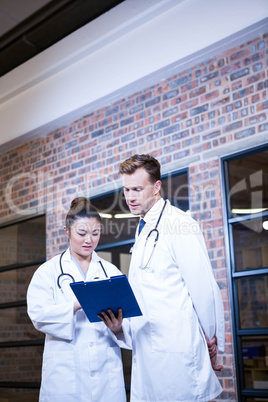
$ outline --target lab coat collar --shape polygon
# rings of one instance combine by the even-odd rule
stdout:
[[[93,251],[92,256],[92,257],[88,271],[86,276],[86,280],[88,280],[90,278],[95,276],[101,268],[99,262],[101,259],[95,251]],[[70,263],[73,262],[72,259],[71,252],[70,254],[70,249],[69,247],[63,255],[62,260],[64,262]],[[64,270],[65,272],[67,269],[68,264]],[[70,264],[69,267],[71,267]]]
[[[162,198],[156,202],[153,206],[146,214],[143,219],[144,219],[146,223],[154,223],[158,218],[161,212],[165,202],[163,198]]]
[[[70,248],[68,248],[63,255],[62,260],[65,261],[72,261],[71,253],[70,252]],[[94,262],[99,262],[101,259],[95,251],[94,252],[93,250],[92,257],[91,261]]]
[[[151,229],[152,230],[153,229],[161,212],[165,202],[163,198],[162,198],[156,202],[151,209],[147,212],[143,218],[146,223],[146,224],[140,234],[139,236],[138,233],[138,229],[137,227],[136,234],[136,242],[138,242],[143,237],[148,235]],[[167,204],[169,204],[169,202],[167,199]]]
[[[70,248],[68,248],[64,253],[62,257],[62,261],[70,262],[71,260]]]

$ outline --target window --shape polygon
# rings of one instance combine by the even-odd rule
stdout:
[[[108,194],[102,197],[91,200],[102,216],[103,224],[103,230],[97,251],[99,255],[117,266],[123,273],[127,275],[131,257],[130,250],[134,242],[136,228],[139,221],[139,217],[131,215],[125,202],[122,190],[120,191]],[[186,170],[174,173],[163,176],[162,181],[161,195],[165,199],[169,199],[171,204],[185,211],[189,210],[188,189],[188,175]],[[122,349],[122,354],[124,367],[125,381],[127,392],[130,388],[131,358],[131,351]]]
[[[233,327],[235,331],[235,349],[239,396],[241,401],[249,402],[254,401],[267,401],[268,387],[268,163],[268,147],[254,150],[247,154],[239,154],[223,161],[225,180],[225,184],[227,219],[230,255],[230,277],[233,305]]]
[[[5,397],[7,401],[16,395],[19,400],[37,401],[40,387],[40,372],[43,349],[43,336],[35,330],[27,314],[26,299],[26,294],[28,286],[33,274],[40,264],[45,261],[46,253],[46,240],[45,217],[41,216],[0,228],[0,320],[1,324],[0,335],[0,358],[1,362],[0,385],[1,396]]]

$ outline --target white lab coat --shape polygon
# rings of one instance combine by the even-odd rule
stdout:
[[[130,346],[132,341],[133,356],[132,361],[131,396],[131,402],[181,401],[185,402],[202,401],[209,401],[221,393],[222,389],[218,380],[212,368],[204,334],[210,339],[216,334],[219,348],[222,352],[224,348],[224,322],[223,305],[219,289],[213,275],[203,237],[196,222],[188,215],[167,203],[165,210],[159,224],[159,238],[149,268],[145,269],[140,268],[146,238],[150,230],[154,228],[164,203],[162,198],[145,216],[146,224],[141,233],[136,239],[133,248],[129,274],[129,280],[143,313],[142,317],[134,317],[124,323],[125,342]],[[143,261],[148,260],[150,245],[147,246]],[[149,243],[154,239],[150,238]]]
[[[70,281],[66,275],[61,282],[62,290],[57,286],[57,278],[60,273],[59,256],[56,256],[39,267],[33,276],[27,292],[28,313],[36,329],[46,334],[43,356],[42,377],[39,402],[125,402],[126,398],[120,348],[113,340],[108,329],[103,322],[90,323],[82,310],[73,313],[73,304],[76,299],[69,285]],[[97,254],[93,252],[86,280],[91,280],[96,277],[104,278],[104,274],[98,261],[101,260],[109,276],[121,274],[115,266],[104,260],[99,258]],[[62,266],[65,273],[70,273],[77,282],[85,279],[76,264],[72,259],[68,248],[62,259]]]

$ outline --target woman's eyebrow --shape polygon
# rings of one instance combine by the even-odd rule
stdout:
[[[86,229],[82,228],[77,228],[76,230],[80,232],[86,232]]]

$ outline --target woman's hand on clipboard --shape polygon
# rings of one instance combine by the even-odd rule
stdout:
[[[78,310],[82,309],[82,308],[79,302],[77,301],[75,301],[73,306],[73,310],[75,314]]]
[[[116,318],[111,308],[106,311],[108,312],[102,311],[100,315],[99,313],[98,316],[111,331],[116,335],[123,332],[122,327],[123,320],[122,313],[122,309],[118,309],[118,314]]]

